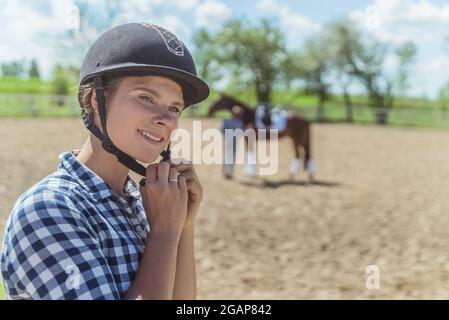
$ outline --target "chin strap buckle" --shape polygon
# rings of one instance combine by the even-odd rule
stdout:
[[[163,157],[162,158],[161,162],[163,161],[167,161],[171,159],[171,152],[170,148],[171,144],[171,140],[168,145],[166,149],[159,154]]]
[[[163,151],[162,151],[160,155],[162,156],[162,158],[161,162],[164,161],[170,160],[171,158],[171,151],[169,150],[165,150]]]

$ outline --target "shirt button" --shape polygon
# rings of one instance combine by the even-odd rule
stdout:
[[[137,232],[141,232],[143,229],[141,225],[140,225],[136,226],[136,228]]]

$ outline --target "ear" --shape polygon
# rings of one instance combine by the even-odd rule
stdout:
[[[97,99],[96,94],[95,88],[92,92],[90,101],[91,105],[94,110],[95,113],[98,114],[99,114]]]

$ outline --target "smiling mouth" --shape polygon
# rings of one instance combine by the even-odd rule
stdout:
[[[158,135],[145,130],[137,130],[138,133],[148,141],[155,143],[160,143],[164,141],[165,140],[163,136],[160,136]]]

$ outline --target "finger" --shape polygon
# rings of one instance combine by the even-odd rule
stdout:
[[[169,160],[170,165],[173,165],[188,164],[192,162],[184,158],[174,158]]]
[[[144,200],[144,194],[145,194],[144,190],[145,186],[143,185],[142,184],[139,188],[139,190],[143,200]]]
[[[182,193],[187,192],[187,185],[185,177],[181,176],[179,176],[178,179],[178,183],[179,189]]]
[[[183,172],[178,174],[180,175],[178,176],[183,176],[186,180],[187,181],[196,179],[195,178],[195,177],[192,172]]]
[[[188,183],[190,181],[195,181],[199,182],[199,179],[195,171],[194,170],[190,170],[180,171],[178,169],[179,174],[185,176],[185,177]]]
[[[158,170],[157,171],[157,181],[161,182],[162,183],[168,183],[168,177],[170,165],[166,162],[161,162],[157,165]]]
[[[169,183],[177,186],[178,184],[178,173],[176,169],[174,168],[170,168],[169,171]]]
[[[177,169],[179,171],[177,172],[187,171],[189,170],[194,171],[194,167],[193,164],[189,163],[185,163],[187,164],[181,164],[175,165],[177,164],[170,165],[173,167]]]
[[[186,180],[187,190],[190,191],[198,191],[201,189],[197,186],[199,185],[199,181],[197,180],[195,176],[194,176],[190,173],[183,173],[179,175],[178,179],[178,181],[180,177],[182,177]]]
[[[151,164],[147,167],[146,174],[146,178],[148,181],[149,182],[155,182],[157,179],[157,164]]]

